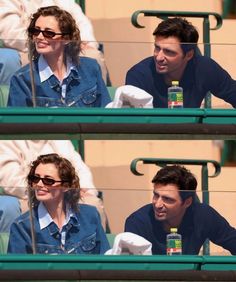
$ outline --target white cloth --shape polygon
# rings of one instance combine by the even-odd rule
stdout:
[[[114,100],[105,107],[108,108],[153,108],[153,96],[148,93],[145,91],[137,87],[130,85],[125,85],[117,88],[115,93]]]
[[[125,233],[121,233],[116,236],[114,241],[113,248],[109,250],[104,254],[107,255],[120,255],[124,254],[141,255],[152,255],[152,243],[151,243],[144,238],[140,236],[130,232],[123,232]]]
[[[90,21],[83,13],[80,6],[73,0],[0,0],[0,38],[4,41],[5,47],[9,47],[25,52],[27,51],[26,46],[26,30],[29,24],[31,15],[36,12],[38,8],[46,6],[56,5],[63,9],[68,11],[75,19],[80,30],[81,37],[82,41],[88,42],[89,46],[96,49],[98,48],[98,44],[96,41],[92,25]]]
[[[26,184],[26,177],[29,171],[31,162],[36,159],[39,155],[51,153],[56,153],[63,157],[64,157],[71,161],[77,172],[80,179],[80,184],[81,188],[89,189],[87,193],[91,193],[93,195],[97,195],[97,191],[95,188],[91,172],[87,165],[84,163],[79,154],[74,148],[73,144],[68,140],[0,140],[0,186],[4,188],[4,191],[8,194],[16,196],[22,199],[26,199],[27,197],[25,192]]]

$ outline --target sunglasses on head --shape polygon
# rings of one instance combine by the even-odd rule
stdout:
[[[57,33],[53,31],[49,30],[43,30],[36,28],[29,28],[28,30],[32,37],[33,36],[38,36],[42,31],[43,36],[48,39],[51,39],[57,35],[65,35],[69,33]]]
[[[55,184],[56,183],[60,183],[65,182],[65,180],[61,181],[52,179],[50,178],[46,178],[48,177],[42,178],[41,177],[34,175],[32,175],[28,177],[29,181],[30,181],[35,184],[39,183],[40,179],[42,181],[44,185],[46,185],[50,186]]]

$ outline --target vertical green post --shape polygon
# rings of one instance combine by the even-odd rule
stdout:
[[[80,5],[82,10],[84,13],[84,15],[86,11],[85,6],[85,0],[77,0],[76,2]]]
[[[85,159],[85,149],[84,140],[81,140],[81,138],[78,142],[78,143],[80,154],[83,160]],[[86,13],[85,4],[85,0],[75,0],[76,3],[79,4],[84,14]]]
[[[207,163],[203,164],[202,163],[201,175],[203,196],[203,203],[208,204],[209,204],[209,199],[208,182],[208,170]],[[204,242],[203,249],[203,254],[206,255],[210,255],[210,250],[209,239],[208,239]]]
[[[209,15],[208,17],[204,17],[203,22],[203,37],[204,51],[204,55],[208,57],[211,57],[211,53],[210,38],[210,28]],[[211,108],[211,94],[212,93],[208,92],[205,98],[204,103],[204,107],[207,108]]]

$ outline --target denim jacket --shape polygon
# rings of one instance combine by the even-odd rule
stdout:
[[[42,82],[40,80],[38,65],[38,61],[36,59],[33,63],[33,70],[36,98],[36,106],[57,107],[105,107],[111,100],[108,92],[102,77],[100,67],[94,58],[80,57],[80,63],[71,70],[69,76],[65,78],[63,82],[66,86],[66,95],[64,99],[61,94],[62,91],[60,82],[55,75],[50,76],[49,79]],[[29,64],[20,69],[12,76],[9,93],[8,106],[16,106],[29,107],[33,106],[30,73],[30,68]]]
[[[46,227],[40,230],[38,211],[37,207],[33,209],[34,215],[34,227],[36,242],[36,253],[47,254],[104,254],[110,247],[107,239],[101,224],[99,214],[95,207],[84,204],[80,204],[79,209],[64,227],[66,232],[65,239],[65,243],[62,247],[61,240],[61,234],[56,224],[52,222]],[[15,221],[11,226],[8,247],[8,253],[32,253],[32,246],[30,222],[30,216],[28,211],[15,220]]]

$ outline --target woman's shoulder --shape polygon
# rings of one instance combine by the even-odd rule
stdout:
[[[30,218],[30,214],[28,210],[27,212],[26,212],[22,214],[17,218],[16,217],[15,223],[18,224],[25,222],[29,222]]]
[[[19,76],[26,75],[27,73],[27,76],[30,72],[30,66],[31,65],[27,64],[23,66],[14,73],[15,76]]]
[[[98,66],[98,64],[96,60],[96,59],[88,57],[82,56],[81,55],[79,64],[81,65],[94,66],[94,67]]]
[[[97,211],[96,207],[91,205],[85,204],[79,204],[79,212],[81,213],[85,212],[93,214],[97,213]]]

